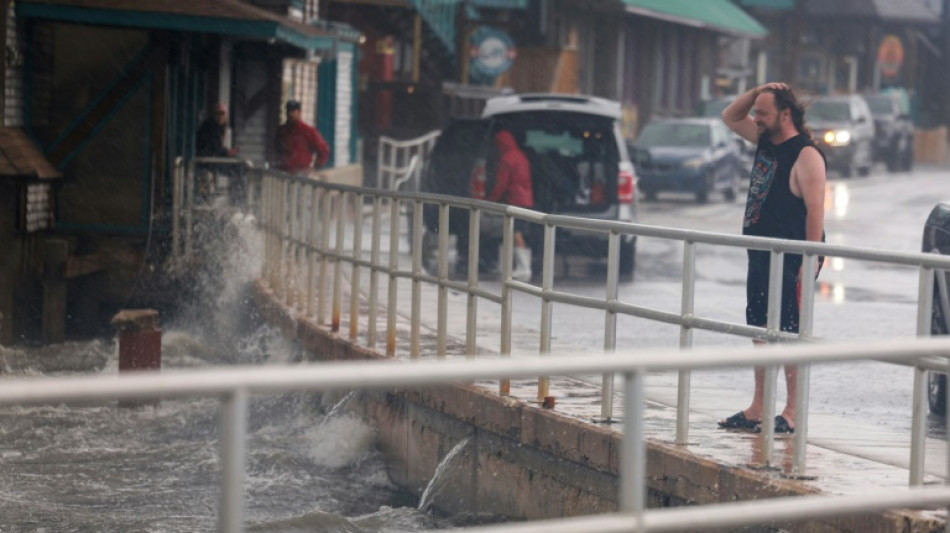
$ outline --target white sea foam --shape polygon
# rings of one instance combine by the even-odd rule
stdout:
[[[376,439],[376,433],[375,429],[355,416],[346,415],[331,419],[307,432],[306,435],[312,443],[308,455],[318,464],[332,468],[339,468],[353,464],[372,450]]]

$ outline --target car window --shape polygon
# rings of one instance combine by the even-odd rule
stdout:
[[[700,105],[700,109],[698,115],[704,117],[719,117],[724,109],[735,99],[733,98],[719,98],[703,102]]]
[[[820,121],[852,121],[851,107],[847,101],[823,101],[819,100],[812,103],[812,105],[808,108],[807,113],[809,120]]]
[[[705,147],[710,145],[710,130],[709,125],[690,123],[656,122],[646,126],[637,139],[637,144],[642,147],[669,146],[692,147]]]
[[[570,132],[552,133],[542,130],[531,130],[526,131],[525,146],[533,149],[538,152],[553,151],[560,155],[569,157],[583,154],[583,138],[572,136]]]
[[[885,96],[869,96],[864,98],[872,114],[876,116],[887,115],[893,114],[894,112],[893,100],[889,97]]]

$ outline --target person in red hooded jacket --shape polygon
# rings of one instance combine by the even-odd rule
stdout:
[[[501,130],[495,135],[495,142],[499,155],[499,159],[493,188],[487,197],[489,201],[501,202],[518,207],[530,208],[534,206],[531,174],[529,160],[518,146],[514,137],[509,131]],[[531,249],[525,244],[524,235],[527,230],[527,221],[516,218],[514,222],[514,267],[512,278],[527,282],[531,277]]]
[[[330,156],[330,148],[316,129],[301,120],[301,102],[291,100],[286,103],[287,121],[278,128],[277,137],[278,161],[277,167],[287,172],[297,174],[308,172],[312,168],[319,168],[326,164]]]

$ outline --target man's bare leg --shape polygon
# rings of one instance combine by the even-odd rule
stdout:
[[[795,407],[797,395],[797,366],[791,365],[785,365],[785,373],[787,393],[787,398],[786,405],[781,415],[785,418],[791,428],[795,428],[795,415],[796,417]]]

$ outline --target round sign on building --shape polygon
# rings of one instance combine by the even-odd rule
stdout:
[[[487,83],[493,82],[496,77],[509,69],[517,55],[516,49],[510,36],[506,33],[495,28],[483,26],[475,30],[470,38],[469,57],[472,81],[481,81]]]

